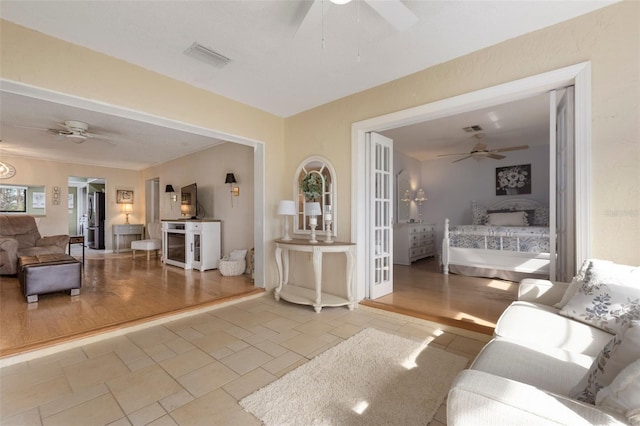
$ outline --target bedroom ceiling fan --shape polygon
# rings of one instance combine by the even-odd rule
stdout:
[[[19,127],[45,131],[51,134],[64,137],[69,140],[77,144],[82,144],[88,139],[97,140],[108,143],[112,145],[115,145],[111,138],[103,134],[93,133],[89,132],[89,124],[85,122],[74,120],[67,120],[62,123],[57,123],[55,124],[61,128],[45,128],[47,129],[22,126],[16,126]]]
[[[416,23],[418,18],[408,7],[403,4],[401,0],[387,0],[383,1],[377,0],[353,0],[355,1],[363,1],[398,31],[404,31]],[[303,0],[299,7],[295,24],[299,31],[311,15],[310,11],[313,9],[322,9],[324,0]],[[351,2],[352,0],[329,0],[329,2],[338,5],[344,5]]]
[[[497,153],[528,149],[530,145],[524,145],[500,148],[496,149],[488,149],[487,145],[480,141],[485,137],[485,133],[479,133],[472,136],[478,140],[478,142],[469,153],[454,153],[437,155],[440,157],[464,155],[463,157],[453,161],[452,164],[469,158],[473,158],[477,160],[483,158],[502,159],[507,157]]]

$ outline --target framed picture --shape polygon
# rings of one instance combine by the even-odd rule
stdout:
[[[133,191],[127,190],[116,190],[116,203],[121,204],[132,204],[133,202]]]
[[[74,207],[74,194],[68,194],[68,209],[73,209]]]
[[[531,194],[531,164],[519,165],[496,168],[495,184],[496,190],[496,195],[510,195]]]
[[[45,208],[45,193],[43,192],[33,192],[32,195],[32,207],[35,208]]]

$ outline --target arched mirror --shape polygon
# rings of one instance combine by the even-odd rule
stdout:
[[[294,232],[306,234],[311,232],[311,225],[315,220],[316,226],[316,232],[326,234],[330,228],[332,237],[337,235],[336,177],[334,168],[326,158],[318,156],[313,156],[304,160],[298,168],[294,176],[294,199],[296,200],[297,214],[294,219]]]

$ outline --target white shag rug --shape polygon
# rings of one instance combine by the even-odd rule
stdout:
[[[401,337],[374,329],[366,329],[323,353],[277,380],[241,400],[240,405],[267,425],[427,425],[443,402],[454,378],[466,365],[468,359],[434,348],[429,348],[426,343]]]

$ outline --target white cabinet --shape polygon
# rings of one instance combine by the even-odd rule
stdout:
[[[196,269],[201,271],[218,268],[221,250],[220,245],[220,220],[185,220],[183,221],[163,221],[163,261],[167,264],[181,267],[185,269]]]
[[[422,223],[402,223],[395,226],[394,231],[394,264],[411,265],[411,263],[419,259],[436,255],[435,244],[435,225]]]

